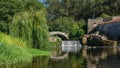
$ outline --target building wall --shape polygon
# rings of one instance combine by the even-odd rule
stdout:
[[[88,25],[87,33],[89,34],[90,33],[98,26],[99,22],[102,22],[104,20],[101,18],[99,19],[88,19],[88,22],[87,27]]]
[[[88,19],[88,31],[87,29],[88,34],[91,34],[97,32],[95,31],[99,31],[100,35],[101,33],[109,37],[110,39],[115,40],[119,39],[120,35],[120,16],[115,16],[113,17],[104,18],[92,19]]]
[[[115,40],[119,39],[120,35],[120,22],[114,22],[116,23],[103,24],[98,26],[97,30],[101,32],[99,33],[104,33],[106,35],[111,39]]]

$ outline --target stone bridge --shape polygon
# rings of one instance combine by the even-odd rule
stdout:
[[[56,35],[61,38],[63,39],[61,40],[68,40],[69,39],[68,34],[68,33],[57,31],[51,31],[53,32],[49,32],[50,36]]]

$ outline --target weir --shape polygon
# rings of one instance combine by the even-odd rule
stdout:
[[[82,46],[81,47],[80,41],[62,41],[62,52],[79,52]]]

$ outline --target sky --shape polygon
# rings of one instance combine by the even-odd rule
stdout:
[[[44,0],[40,0],[38,1],[45,2],[45,0]]]

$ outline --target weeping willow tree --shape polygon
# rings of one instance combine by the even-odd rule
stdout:
[[[41,49],[44,49],[42,48],[46,49],[49,44],[48,33],[48,26],[47,28],[46,20],[45,16],[46,16],[45,10],[42,10],[38,11],[32,11],[28,12],[28,11],[21,12],[16,14],[13,18],[12,25],[11,23],[9,30],[10,28],[10,35],[13,36],[20,38],[28,42],[28,45],[30,45],[30,47]]]

